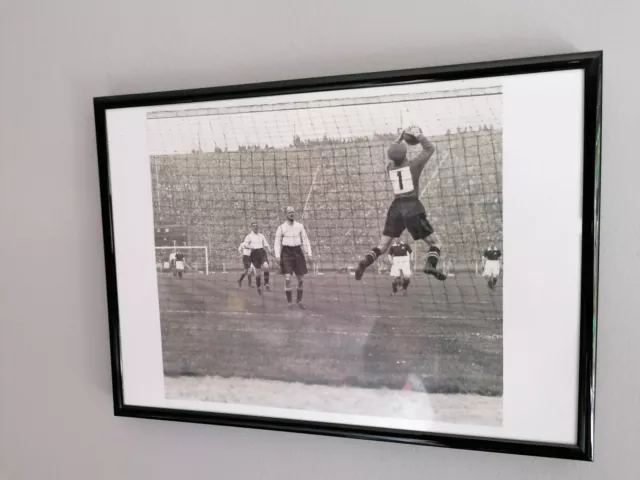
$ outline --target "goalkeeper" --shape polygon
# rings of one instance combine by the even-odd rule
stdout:
[[[427,218],[425,209],[419,198],[419,178],[425,166],[435,151],[435,147],[416,125],[401,131],[400,137],[388,148],[387,154],[389,159],[386,169],[387,174],[392,186],[394,198],[388,210],[383,232],[378,246],[372,249],[361,259],[355,273],[356,280],[360,280],[365,270],[387,251],[393,239],[401,236],[406,228],[414,240],[423,240],[430,246],[423,271],[439,280],[444,281],[447,277],[445,273],[437,267],[441,249],[441,242]],[[407,158],[407,144],[414,145],[419,143],[422,147],[422,152],[412,159]]]

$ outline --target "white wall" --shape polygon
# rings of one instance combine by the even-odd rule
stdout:
[[[18,1],[0,0],[0,345],[0,478],[22,480],[181,479],[426,479],[635,479],[640,410],[640,366],[638,289],[640,273],[638,202],[638,139],[640,94],[638,61],[640,2],[625,0],[615,2],[567,0],[446,2],[357,0],[280,0],[190,1],[96,0]],[[97,170],[91,100],[93,96],[443,64],[603,48],[605,57],[602,243],[596,453],[593,464],[238,429],[114,418],[111,409],[109,359]],[[49,268],[55,254],[69,259],[66,269]]]

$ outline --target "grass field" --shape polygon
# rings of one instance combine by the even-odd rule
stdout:
[[[348,274],[309,275],[305,278],[305,310],[287,308],[281,275],[271,274],[272,291],[259,296],[254,288],[237,286],[238,273],[205,275],[187,274],[182,280],[163,273],[158,276],[160,299],[164,365],[166,377],[205,377],[238,378],[296,382],[317,385],[403,389],[409,373],[418,378],[427,392],[437,394],[455,393],[494,396],[502,396],[502,301],[501,284],[491,294],[482,278],[466,274],[453,277],[442,283],[420,274],[412,281],[408,296],[391,297],[389,276],[367,273],[360,283]]]

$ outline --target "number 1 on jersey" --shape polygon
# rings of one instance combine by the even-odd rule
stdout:
[[[397,169],[393,169],[389,171],[389,177],[391,181],[394,194],[399,194],[411,192],[414,190],[411,174],[409,166]]]

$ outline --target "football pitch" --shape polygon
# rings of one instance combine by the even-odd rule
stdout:
[[[187,274],[181,279],[162,273],[158,277],[165,377],[209,377],[291,382],[311,385],[403,390],[409,375],[419,379],[426,392],[437,394],[469,394],[493,397],[501,397],[503,388],[502,286],[501,281],[493,292],[489,290],[483,277],[463,273],[440,282],[417,271],[406,296],[391,296],[389,275],[367,272],[359,283],[349,273],[330,273],[306,276],[304,283],[304,310],[297,307],[288,308],[284,292],[284,277],[271,272],[271,290],[260,295],[244,281],[240,288],[237,283],[239,272],[209,274]]]

